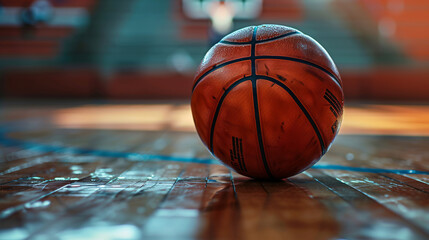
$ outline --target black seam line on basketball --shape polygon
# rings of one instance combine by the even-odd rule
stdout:
[[[291,32],[284,34],[271,38],[260,40],[256,40],[255,43],[256,44],[271,41],[275,40],[296,34],[301,33],[297,31],[293,32]],[[252,44],[252,41],[242,42],[234,42],[225,40],[221,40],[219,43],[231,45],[243,45]]]
[[[326,93],[328,96],[329,97],[334,101],[339,108],[342,108],[339,106],[341,106],[340,102],[338,100],[333,94],[333,93],[328,90],[330,89],[326,89],[325,95]]]
[[[333,96],[333,97],[338,104],[339,102],[337,98],[336,98],[332,92],[328,89],[326,89],[326,92],[332,96]]]
[[[327,95],[323,96],[326,97],[332,101],[331,105],[334,107],[337,112],[337,113],[341,113],[342,112],[342,108],[333,100],[331,96]]]
[[[251,41],[243,42],[235,42],[223,40],[219,41],[219,43],[229,45],[246,45],[251,44]]]
[[[228,93],[235,87],[243,82],[252,79],[249,77],[244,77],[246,78],[242,78],[236,81],[227,88],[219,100],[216,107],[215,114],[214,114],[210,130],[210,150],[214,155],[213,148],[213,138],[214,130],[218,115],[223,102]]]
[[[264,79],[270,81],[275,84],[279,86],[289,93],[289,94],[304,114],[311,125],[316,134],[319,141],[321,147],[322,155],[326,153],[326,148],[323,139],[319,130],[316,124],[304,106],[299,99],[292,91],[292,90],[278,80],[267,76],[261,75],[259,75],[255,76],[259,79]]]
[[[255,66],[255,58],[256,40],[256,34],[258,27],[256,26],[253,31],[251,42],[251,57],[250,55],[251,61],[251,74],[253,77],[256,73]]]
[[[293,35],[300,33],[301,32],[296,31],[295,32],[291,32],[281,35],[271,38],[267,39],[260,40],[256,40],[256,44],[262,43],[275,40],[279,39]]]
[[[243,169],[244,169],[240,160],[239,144],[239,140],[236,136],[235,141],[236,143],[235,144],[237,148],[237,154],[236,159],[239,163],[241,171],[243,171]]]
[[[324,99],[328,101],[328,102],[331,106],[331,108],[332,106],[334,110],[338,113],[340,113],[336,106],[332,101],[327,95],[324,95]]]
[[[216,65],[215,66],[211,68],[199,77],[196,81],[192,88],[192,92],[193,92],[198,83],[206,76],[210,73],[218,69],[231,64],[243,61],[249,60],[252,58],[250,57],[242,57],[244,58],[239,58],[229,61]]]
[[[326,93],[328,96],[329,97],[334,101],[335,104],[336,102],[336,106],[340,109],[341,109],[341,105],[337,98],[332,94],[333,93],[328,90],[330,89],[326,89]]]
[[[335,109],[331,106],[330,105],[330,109],[332,113],[333,113],[336,118],[338,117],[338,114]]]
[[[247,173],[246,163],[245,165],[243,151],[242,143],[242,139],[241,138],[239,142],[240,144],[240,151],[241,159],[240,159],[243,165],[245,173],[246,171]]]
[[[255,56],[255,59],[275,59],[292,61],[302,63],[316,68],[326,73],[334,79],[338,85],[342,88],[342,85],[339,79],[332,73],[326,69],[316,64],[302,59],[290,57],[282,56],[264,55],[260,55],[262,56]]]
[[[236,152],[235,138],[236,137],[232,136],[232,140],[233,150],[233,159],[235,159],[237,155]]]
[[[333,97],[328,94],[325,94],[324,97],[332,106],[333,107],[334,107],[337,112],[340,113],[341,109],[340,106],[338,106],[336,102],[331,98]]]
[[[256,35],[258,27],[256,26],[253,31],[252,37],[251,54],[251,78],[252,82],[253,102],[254,106],[255,120],[257,132],[258,142],[260,150],[261,157],[267,174],[270,178],[274,179],[274,178],[271,172],[266,158],[264,145],[263,143],[261,126],[260,119],[259,108],[258,103],[257,90],[256,81],[257,83],[256,74],[256,63],[255,57],[256,39]]]
[[[236,142],[237,150],[237,160],[239,163],[241,171],[245,171],[244,170],[241,160],[240,161],[241,156],[239,150],[239,142],[238,138],[235,138]]]
[[[234,159],[238,160],[239,166],[241,171],[243,171],[243,167],[241,162],[238,156],[239,156],[238,142],[238,138],[234,137],[232,137],[233,149],[235,156],[234,154]]]
[[[271,172],[266,158],[264,146],[262,136],[262,132],[261,127],[260,118],[257,95],[257,88],[256,84],[257,82],[255,76],[252,76],[253,101],[254,105],[255,118],[257,131],[258,141],[261,154],[261,155],[265,169],[269,177],[274,179],[274,178]]]

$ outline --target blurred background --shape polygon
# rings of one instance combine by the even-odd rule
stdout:
[[[221,1],[201,0],[49,0],[0,0],[0,95],[4,99],[189,99],[195,70],[208,49],[224,35],[245,26],[272,23],[294,27],[311,36],[324,46],[336,63],[343,78],[346,101],[429,102],[429,1],[425,0],[238,0]]]

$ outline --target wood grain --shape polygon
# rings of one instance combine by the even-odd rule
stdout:
[[[429,239],[429,198],[428,137],[408,135],[340,135],[317,166],[288,179],[277,181],[256,181],[238,174],[220,164],[202,164],[197,161],[213,158],[204,147],[195,132],[171,129],[171,123],[159,130],[93,128],[60,128],[52,120],[57,110],[66,111],[70,106],[52,106],[48,105],[33,108],[13,105],[4,108],[1,116],[0,161],[0,239],[57,239],[80,238],[103,239]],[[168,111],[176,111],[184,105],[172,103]],[[401,172],[397,170],[413,170],[421,173]],[[93,110],[98,105],[91,105]]]

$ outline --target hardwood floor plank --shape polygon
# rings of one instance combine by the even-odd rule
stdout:
[[[429,234],[426,223],[427,221],[425,211],[427,204],[425,194],[408,187],[398,185],[389,181],[378,179],[383,177],[376,174],[365,174],[328,170],[318,171],[320,170],[309,170],[308,172],[316,179],[354,206],[359,207],[364,206],[367,212],[382,214],[385,219],[389,218],[412,230],[407,234],[416,233],[419,239],[427,238]],[[400,194],[412,194],[413,195],[404,195],[400,196]]]
[[[0,239],[15,235],[22,239],[73,239],[80,238],[105,239],[110,237],[136,239],[341,239],[429,239],[428,163],[429,137],[377,135],[339,135],[331,149],[315,167],[289,179],[281,181],[256,181],[241,175],[218,163],[201,142],[196,132],[174,125],[189,126],[185,123],[166,118],[151,123],[156,129],[136,122],[129,126],[111,123],[105,119],[97,125],[96,116],[108,116],[111,108],[120,112],[122,105],[75,105],[47,107],[8,107],[0,118],[0,123],[8,126],[1,128],[0,159]],[[163,103],[159,116],[173,116],[179,109],[189,111],[189,105]],[[92,124],[76,124],[68,118],[68,124],[59,125],[58,117],[72,117],[81,115]],[[147,106],[143,104],[136,108],[127,104],[128,109],[157,111],[158,105],[152,103]]]

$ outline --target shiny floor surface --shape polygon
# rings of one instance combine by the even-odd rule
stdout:
[[[313,168],[289,179],[275,182],[257,181],[238,175],[217,162],[204,148],[194,130],[189,107],[186,103],[159,102],[155,103],[73,103],[55,104],[3,102],[0,115],[0,239],[279,239],[429,239],[429,105],[394,105],[356,104],[347,106],[341,132],[327,154]]]

